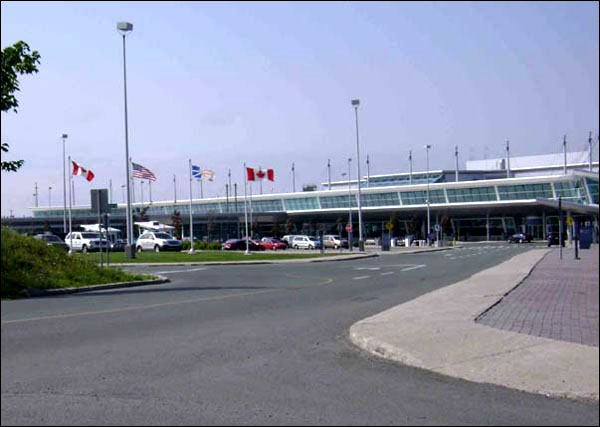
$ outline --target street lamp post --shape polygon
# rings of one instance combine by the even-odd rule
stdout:
[[[130,177],[129,151],[128,142],[128,126],[127,103],[127,90],[126,67],[126,33],[133,30],[133,24],[126,22],[119,22],[117,25],[117,29],[121,32],[123,45],[123,63],[124,85],[124,107],[125,129],[125,148],[127,195],[126,221],[127,225],[127,245],[125,249],[125,253],[128,258],[135,258],[135,251],[133,245],[133,231],[131,213],[131,200]]]
[[[431,231],[430,222],[430,193],[429,170],[429,150],[431,149],[431,145],[427,144],[424,148],[426,149],[426,155],[427,171],[426,175],[427,185],[427,197],[426,201],[427,207],[427,241],[428,247],[430,244],[430,229]]]
[[[48,198],[49,202],[48,201],[49,205],[49,207],[50,209],[52,205],[51,202],[51,192],[52,188],[50,185],[48,188],[49,200]]]
[[[63,230],[66,235],[67,232],[67,226],[66,213],[67,209],[66,204],[66,179],[65,150],[65,141],[68,137],[67,133],[61,135],[62,141],[62,150],[63,172],[63,197],[64,201],[63,220]]]
[[[348,235],[349,251],[352,252],[353,248],[353,238],[352,223],[352,219],[351,186],[351,163],[352,159],[348,157],[348,190],[349,216],[349,220],[350,230],[348,231]]]
[[[355,99],[351,101],[351,103],[355,110],[356,135],[357,151],[357,175],[358,197],[358,210],[359,232],[359,251],[364,251],[364,247],[363,228],[362,223],[361,200],[361,189],[360,182],[361,178],[360,165],[359,133],[358,124],[358,107],[360,103],[359,99]]]

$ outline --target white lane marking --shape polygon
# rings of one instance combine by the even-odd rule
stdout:
[[[371,277],[369,276],[359,276],[357,277],[352,278],[355,280],[360,280],[365,279]]]
[[[268,289],[270,290],[265,290],[227,295],[223,296],[209,297],[180,301],[169,302],[154,304],[122,308],[96,311],[57,315],[3,321],[0,323],[3,325],[7,324],[20,323],[44,320],[60,319],[85,316],[116,313],[140,310],[194,303],[208,301],[222,300],[260,294],[280,291],[280,289]]]
[[[422,268],[427,266],[425,265],[417,265],[419,266],[408,267],[410,268],[405,268],[401,270],[403,272],[417,269]]]
[[[376,271],[381,269],[381,267],[356,267],[353,269],[358,270],[371,270]]]
[[[198,271],[207,270],[207,268],[194,268],[196,269],[178,270],[174,270],[166,271],[154,272],[157,274],[165,274],[174,273],[189,272],[193,272]]]
[[[380,273],[381,276],[385,276],[390,275],[395,273],[393,272],[386,272],[384,273]]]

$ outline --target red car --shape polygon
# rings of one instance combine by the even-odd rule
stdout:
[[[266,250],[283,250],[287,248],[286,244],[276,239],[272,238],[265,238],[267,237],[260,239],[262,240],[258,243]]]

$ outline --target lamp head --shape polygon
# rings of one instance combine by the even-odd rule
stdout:
[[[357,107],[360,103],[359,99],[355,99],[351,101],[351,104],[356,107],[356,105]]]
[[[133,30],[133,26],[131,23],[127,22],[121,22],[117,23],[117,29],[120,31],[124,32],[128,32]]]

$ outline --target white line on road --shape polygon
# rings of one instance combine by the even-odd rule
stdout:
[[[380,273],[381,276],[385,276],[390,275],[395,273],[393,272],[386,272],[384,273]]]
[[[355,280],[360,280],[365,279],[371,277],[369,276],[359,276],[357,277],[352,278]]]
[[[207,268],[194,268],[196,269],[178,270],[166,271],[154,272],[157,274],[165,274],[174,273],[189,272],[193,272],[198,271],[207,270]]]
[[[353,269],[358,270],[371,270],[376,271],[382,269],[379,267],[356,267]]]
[[[417,269],[422,268],[427,266],[425,265],[420,265],[416,266],[407,268],[400,270],[403,272]]]

